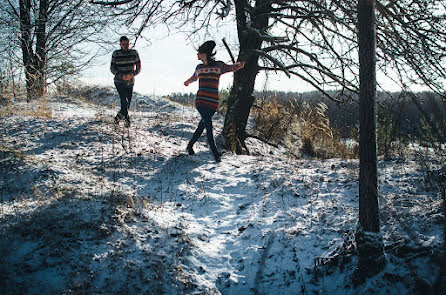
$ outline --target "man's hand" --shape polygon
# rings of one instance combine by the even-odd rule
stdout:
[[[131,80],[134,76],[134,74],[126,74],[124,75],[123,76],[123,80],[127,81]]]

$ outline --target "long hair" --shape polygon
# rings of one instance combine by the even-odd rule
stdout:
[[[216,62],[214,57],[216,53],[214,50],[216,44],[214,41],[210,40],[205,42],[198,48],[198,52],[206,54],[206,57],[208,65],[214,65]]]
[[[208,65],[215,65],[216,63],[215,56],[216,52],[212,52],[214,53],[206,53],[206,56]]]

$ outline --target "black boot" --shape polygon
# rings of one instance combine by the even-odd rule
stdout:
[[[216,162],[216,163],[220,163],[221,161],[221,154],[217,151],[213,152],[215,151],[211,152],[213,153],[214,158]]]
[[[187,148],[186,149],[189,155],[193,155],[195,154],[195,150],[194,152],[192,145],[188,144]]]

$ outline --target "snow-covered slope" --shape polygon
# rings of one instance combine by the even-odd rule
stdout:
[[[195,110],[158,98],[136,95],[131,109],[132,127],[128,129],[111,124],[119,101],[112,91],[91,92],[89,101],[70,98],[55,98],[49,104],[52,110],[51,118],[13,115],[0,118],[1,129],[0,288],[2,294],[60,294],[65,293],[106,294],[418,294],[424,290],[436,292],[440,283],[440,251],[443,246],[444,215],[440,193],[436,187],[426,188],[424,172],[418,158],[379,163],[381,222],[388,263],[383,271],[356,288],[351,283],[356,263],[354,236],[358,211],[358,162],[354,160],[299,160],[288,158],[280,151],[253,140],[248,141],[255,155],[239,156],[225,153],[220,164],[214,162],[203,137],[196,147],[196,155],[190,157],[183,152],[199,120]],[[216,130],[221,130],[222,115],[215,115]],[[435,159],[427,158],[423,162],[435,167]]]

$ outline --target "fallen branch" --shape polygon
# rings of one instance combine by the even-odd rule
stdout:
[[[253,138],[263,142],[263,143],[267,144],[276,148],[279,148],[279,145],[277,144],[272,143],[256,135],[252,134],[246,134],[246,138]]]

